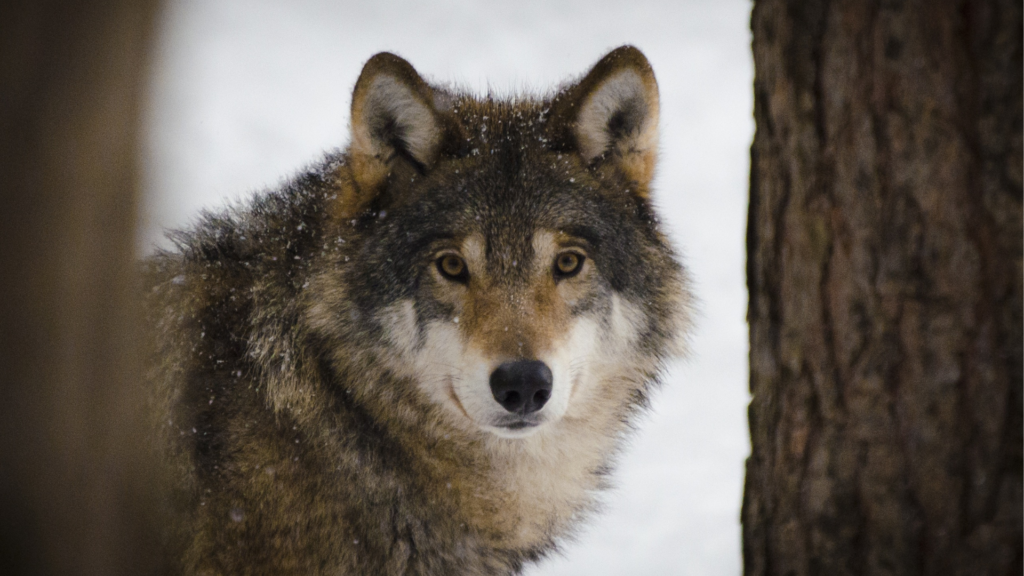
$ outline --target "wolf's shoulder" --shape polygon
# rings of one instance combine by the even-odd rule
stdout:
[[[166,234],[173,247],[157,251],[144,262],[148,285],[167,282],[179,285],[196,280],[225,282],[235,285],[289,280],[298,277],[310,255],[330,249],[324,243],[325,227],[329,219],[330,203],[336,199],[339,192],[338,174],[345,167],[345,156],[335,150],[275,188],[257,192],[247,199],[217,210],[206,210],[189,226],[172,231]]]

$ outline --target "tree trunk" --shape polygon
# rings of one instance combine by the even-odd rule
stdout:
[[[140,115],[149,43],[157,1],[150,0],[80,1],[6,0],[0,4],[0,350],[0,575],[134,575],[150,573],[157,567],[158,549],[152,460],[144,437],[133,300],[133,281]]]
[[[888,0],[882,1],[756,0],[752,18],[757,128],[752,151],[748,249],[752,454],[749,459],[742,516],[746,575],[1020,575],[1022,571],[1022,208],[1022,8],[1020,0]]]

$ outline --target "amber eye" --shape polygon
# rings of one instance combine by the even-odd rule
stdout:
[[[556,257],[555,266],[555,271],[557,277],[564,278],[574,276],[580,272],[585,258],[584,256],[575,252],[563,252]]]
[[[437,259],[437,267],[440,273],[449,280],[463,282],[468,281],[468,271],[465,263],[462,258],[453,254],[446,254]]]

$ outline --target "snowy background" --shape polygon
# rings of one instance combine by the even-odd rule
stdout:
[[[377,51],[390,50],[406,58],[429,80],[458,83],[477,92],[543,91],[586,70],[610,49],[629,42],[643,50],[653,64],[661,94],[661,159],[654,197],[693,277],[702,309],[690,359],[674,367],[615,473],[616,489],[605,495],[605,510],[560,554],[526,570],[528,575],[739,575],[741,562],[739,517],[744,460],[749,451],[746,422],[747,350],[744,250],[749,144],[752,138],[752,64],[749,48],[749,0],[586,1],[444,2],[383,1],[181,0],[169,2],[162,21],[151,89],[141,247],[145,252],[161,242],[163,228],[186,226],[202,207],[216,207],[274,185],[329,149],[347,143],[350,93],[363,63]]]

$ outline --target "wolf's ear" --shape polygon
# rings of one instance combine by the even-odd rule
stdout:
[[[627,45],[615,49],[600,60],[582,80],[560,92],[552,102],[551,125],[555,141],[578,152],[588,164],[610,163],[616,166],[629,178],[641,184],[643,194],[653,175],[657,152],[659,103],[657,84],[650,64],[639,49]]]
[[[396,161],[409,161],[421,170],[428,170],[436,160],[444,140],[443,119],[434,106],[435,98],[434,89],[427,84],[407,61],[391,53],[378,53],[365,64],[354,89],[351,110],[351,142],[349,150],[351,164],[360,196],[372,195],[387,176]]]

